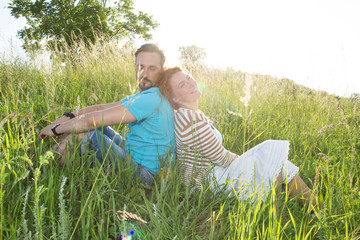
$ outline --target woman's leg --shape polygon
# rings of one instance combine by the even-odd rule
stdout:
[[[279,175],[277,177],[275,182],[276,192],[276,196],[277,200],[279,200],[281,192],[282,192],[282,186],[283,184],[282,177],[283,179],[282,175],[282,171],[280,171]]]

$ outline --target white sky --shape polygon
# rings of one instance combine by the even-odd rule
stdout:
[[[184,0],[180,1],[166,0],[134,0],[136,9],[153,15],[160,25],[153,34],[155,42],[166,51],[169,65],[178,65],[179,47],[194,44],[205,49],[208,55],[206,62],[209,66],[224,67],[230,66],[244,72],[267,74],[280,78],[284,77],[291,79],[300,84],[319,90],[323,90],[342,96],[348,96],[354,92],[360,94],[360,1],[356,0],[226,0],[219,1],[213,0]],[[16,20],[10,16],[10,11],[3,8],[9,0],[0,0],[0,53],[12,49],[15,54],[22,54],[19,46],[21,42],[15,38],[17,30],[21,29],[25,22],[21,20]],[[13,47],[11,47],[11,35]]]
[[[20,19],[16,19],[10,15],[10,10],[6,8],[10,1],[6,0],[0,0],[0,57],[4,52],[8,55],[13,55],[24,56],[24,53],[20,46],[22,45],[22,42],[16,37],[17,31],[23,28],[26,22],[25,20]]]
[[[303,0],[299,1],[285,0],[184,0],[180,1],[158,0],[135,0],[136,8],[153,15],[161,25],[154,34],[154,40],[166,51],[168,56],[177,56],[171,61],[176,65],[176,59],[179,55],[178,47],[194,44],[205,49],[208,54],[206,62],[210,65],[221,67],[231,66],[236,69],[246,72],[269,74],[278,77],[285,77],[291,79],[300,84],[340,95],[347,96],[354,92],[360,93],[360,0],[337,0]]]

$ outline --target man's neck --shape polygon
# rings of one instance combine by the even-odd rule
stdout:
[[[156,87],[154,86],[152,87],[151,87],[147,89],[143,90],[139,89],[138,93],[139,91],[139,93],[152,89]]]

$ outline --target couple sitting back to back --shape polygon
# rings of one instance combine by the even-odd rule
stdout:
[[[298,174],[298,168],[288,160],[289,141],[268,140],[247,151],[240,156],[225,149],[222,145],[222,138],[219,132],[198,108],[198,100],[201,94],[194,79],[177,67],[164,69],[165,55],[155,44],[145,44],[138,49],[135,54],[135,65],[136,79],[139,85],[139,92],[124,99],[120,102],[92,106],[70,113],[66,113],[54,122],[41,130],[40,137],[55,136],[71,133],[77,133],[82,141],[82,151],[88,149],[96,151],[97,159],[102,163],[107,152],[109,161],[114,162],[115,157],[131,157],[130,163],[136,168],[136,172],[142,182],[151,186],[153,179],[153,175],[157,174],[162,163],[169,161],[171,154],[175,147],[176,137],[176,162],[181,164],[183,184],[199,187],[207,179],[214,190],[238,191],[240,198],[246,199],[250,197],[254,200],[264,200],[272,187],[276,185],[279,193],[285,182],[290,196],[298,195],[300,204],[309,199],[311,205],[315,206],[315,197]],[[120,124],[129,124],[129,131],[125,140],[109,126]]]

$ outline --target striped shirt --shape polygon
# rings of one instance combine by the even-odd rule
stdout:
[[[203,180],[208,174],[212,164],[224,167],[229,166],[232,161],[239,156],[225,149],[217,138],[212,128],[213,128],[206,116],[202,112],[181,108],[175,113],[175,131],[177,151],[177,158],[182,162],[183,179],[186,185],[191,185],[195,182],[197,187],[200,187]]]

